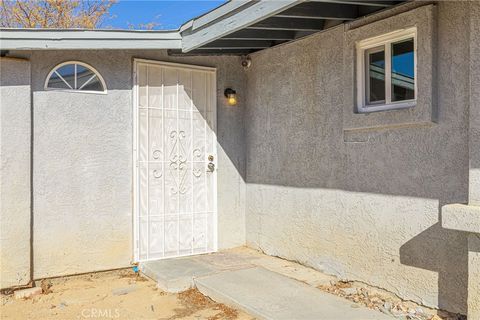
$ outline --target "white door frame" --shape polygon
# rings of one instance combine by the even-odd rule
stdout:
[[[133,96],[132,112],[133,118],[132,152],[133,166],[133,262],[141,262],[140,258],[139,247],[139,221],[140,217],[139,210],[139,187],[137,154],[139,145],[138,124],[138,84],[137,77],[139,64],[152,65],[159,65],[165,67],[177,68],[191,70],[199,70],[213,73],[214,81],[213,89],[214,105],[213,103],[215,122],[215,129],[213,133],[213,137],[215,141],[212,152],[215,158],[215,170],[213,180],[213,191],[214,195],[213,204],[214,211],[213,220],[213,225],[214,235],[213,240],[214,252],[218,250],[218,225],[217,186],[218,153],[217,152],[217,115],[216,68],[185,64],[176,63],[137,58],[133,58],[133,88],[132,92]]]

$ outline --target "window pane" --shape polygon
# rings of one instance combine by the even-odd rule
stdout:
[[[94,77],[94,72],[87,68],[81,65],[77,65],[77,89],[81,88],[93,75]]]
[[[92,69],[87,66],[83,66],[72,62],[55,70],[50,77],[47,87],[55,89],[66,89],[88,91],[98,91],[103,92],[105,89],[98,75]],[[76,72],[74,71],[76,66]]]
[[[367,95],[369,103],[376,103],[385,101],[385,53],[383,50],[375,52],[368,53],[368,80]]]
[[[91,80],[80,90],[91,91],[104,91],[104,90],[100,81],[96,75],[95,75],[92,80]]]
[[[56,72],[69,84],[71,88],[75,88],[74,83],[75,72],[74,67],[75,69],[74,64],[68,64],[57,69]]]
[[[48,88],[63,89],[71,89],[58,75],[54,72],[51,76],[48,82]]]
[[[391,62],[392,68],[392,101],[401,101],[414,99],[415,95],[414,74],[414,43],[413,39],[408,39],[408,40],[391,44],[392,58]]]

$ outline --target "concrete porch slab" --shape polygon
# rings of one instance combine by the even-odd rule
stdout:
[[[216,301],[239,308],[260,319],[283,319],[287,320],[298,319],[312,320],[341,319],[359,320],[374,319],[393,319],[387,315],[364,308],[353,308],[352,303],[344,299],[323,292],[306,284],[260,267],[226,271],[195,279],[195,284],[201,292]]]
[[[197,260],[192,257],[186,258],[178,258],[145,262],[140,264],[140,269],[144,275],[156,281],[159,288],[164,291],[176,293],[190,289],[194,286],[193,279],[194,277],[203,276],[217,272],[217,270],[212,267]]]
[[[213,254],[207,254],[192,256],[145,262],[140,264],[140,269],[144,275],[158,282],[158,287],[165,291],[175,293],[187,290],[194,287],[194,278],[217,273],[227,270],[235,270],[245,268],[251,268],[255,266],[248,260],[252,259],[252,255],[238,253],[231,251],[226,252],[217,252]]]
[[[351,319],[355,320],[378,319],[392,319],[391,317],[379,312],[361,307],[345,299],[321,291],[316,286],[329,283],[333,278],[307,267],[285,260],[269,256],[248,248],[242,247],[216,253],[171,259],[146,262],[140,264],[140,270],[147,276],[157,281],[158,285],[162,290],[172,292],[180,292],[191,288],[195,286],[204,294],[219,302],[239,308],[260,319],[286,319],[290,320],[301,319],[311,320],[334,319]]]

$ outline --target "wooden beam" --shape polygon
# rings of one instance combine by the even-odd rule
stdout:
[[[275,0],[273,1],[259,1],[252,5],[246,7],[242,7],[230,13],[226,18],[222,18],[214,23],[195,30],[189,29],[185,30],[182,34],[182,49],[185,53],[202,46],[207,43],[254,24],[266,18],[274,15],[299,3],[303,2],[303,0]]]
[[[311,19],[334,20],[352,20],[357,18],[357,7],[354,5],[331,3],[326,3],[306,2],[308,3],[303,3],[279,13],[274,17],[291,18],[304,18]]]
[[[203,50],[208,49],[262,49],[270,47],[274,44],[272,41],[266,40],[225,40],[221,39],[219,40],[213,41],[199,48]]]
[[[225,36],[220,39],[233,40],[291,40],[295,39],[295,35],[293,31],[273,30],[255,30],[243,29]]]
[[[273,17],[264,20],[252,26],[248,27],[248,29],[276,30],[282,30],[305,31],[319,31],[323,29],[324,25],[324,20],[310,19],[289,18]]]

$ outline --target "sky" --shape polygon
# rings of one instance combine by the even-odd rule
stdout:
[[[118,2],[111,7],[110,12],[114,17],[105,21],[103,27],[111,27],[115,29],[126,29],[130,28],[145,29],[140,26],[152,22],[156,24],[154,29],[177,29],[185,22],[191,19],[209,11],[227,2],[223,0],[132,0],[118,0]]]

